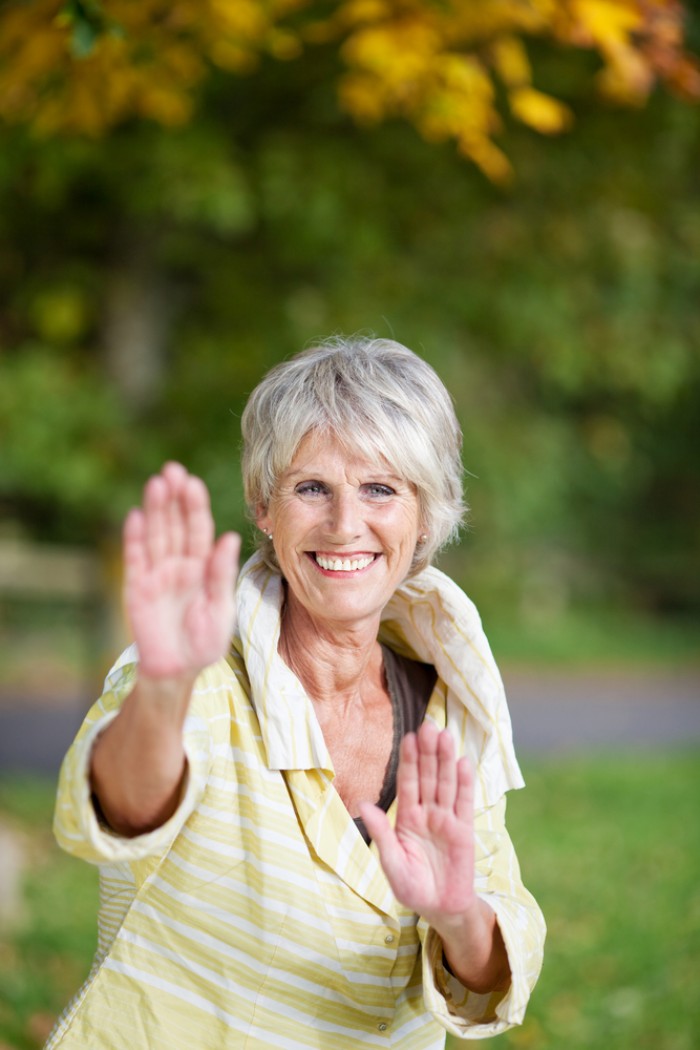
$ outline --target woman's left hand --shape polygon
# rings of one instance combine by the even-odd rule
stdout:
[[[440,732],[432,723],[424,723],[417,734],[407,734],[402,743],[397,782],[397,817],[393,830],[384,811],[370,803],[361,803],[360,811],[370,835],[376,841],[382,866],[396,898],[425,919],[442,939],[444,955],[453,973],[467,987],[480,994],[505,989],[510,981],[510,965],[493,909],[475,893],[474,884],[474,799],[472,767],[465,757],[456,760],[453,740],[447,730]]]
[[[377,844],[383,868],[396,898],[438,928],[469,911],[476,899],[474,888],[473,775],[468,758],[456,760],[453,739],[447,730],[440,731],[431,723],[425,722],[417,734],[407,734],[402,742],[397,780],[397,816],[393,830],[384,811],[369,803],[361,803],[361,813],[370,834]]]

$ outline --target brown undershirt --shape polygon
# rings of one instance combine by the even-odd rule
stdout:
[[[401,741],[407,732],[415,732],[421,726],[438,675],[432,665],[421,663],[397,654],[382,644],[384,671],[392,705],[393,719],[393,740],[391,753],[388,760],[381,792],[376,804],[386,812],[396,797],[396,782]],[[371,840],[362,818],[356,817],[354,822],[368,845]]]

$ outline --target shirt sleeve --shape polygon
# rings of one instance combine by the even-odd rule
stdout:
[[[117,715],[122,703],[135,685],[137,666],[136,650],[132,645],[120,658],[107,676],[103,694],[90,710],[64,760],[60,772],[54,818],[54,833],[60,846],[69,853],[94,864],[107,864],[138,861],[163,855],[197,805],[204,791],[212,759],[212,745],[208,720],[202,709],[201,699],[211,692],[211,677],[216,674],[216,667],[205,670],[197,679],[185,724],[183,741],[187,767],[180,798],[176,811],[163,825],[147,833],[129,838],[123,837],[114,832],[102,821],[93,803],[89,776],[91,752],[97,738]]]
[[[522,1023],[529,997],[541,970],[546,929],[544,919],[537,903],[522,883],[518,861],[505,825],[506,800],[504,796],[498,803],[477,813],[475,817],[476,870],[475,881],[478,894],[495,912],[507,953],[511,972],[511,982],[507,990],[494,993],[477,994],[465,988],[444,966],[442,942],[436,932],[421,919],[418,929],[423,943],[423,984],[426,1007],[440,1024],[458,1038],[485,1038],[502,1032],[515,1025]]]

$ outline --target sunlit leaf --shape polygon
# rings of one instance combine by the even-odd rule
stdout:
[[[548,95],[529,87],[522,87],[509,92],[509,100],[512,111],[523,123],[527,124],[543,134],[554,134],[559,133],[569,128],[573,121],[573,114],[569,108],[557,100]]]

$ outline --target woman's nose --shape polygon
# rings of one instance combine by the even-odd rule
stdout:
[[[329,514],[328,527],[334,538],[339,542],[347,542],[361,534],[361,506],[356,494],[352,493],[340,493],[335,495],[329,506]]]

